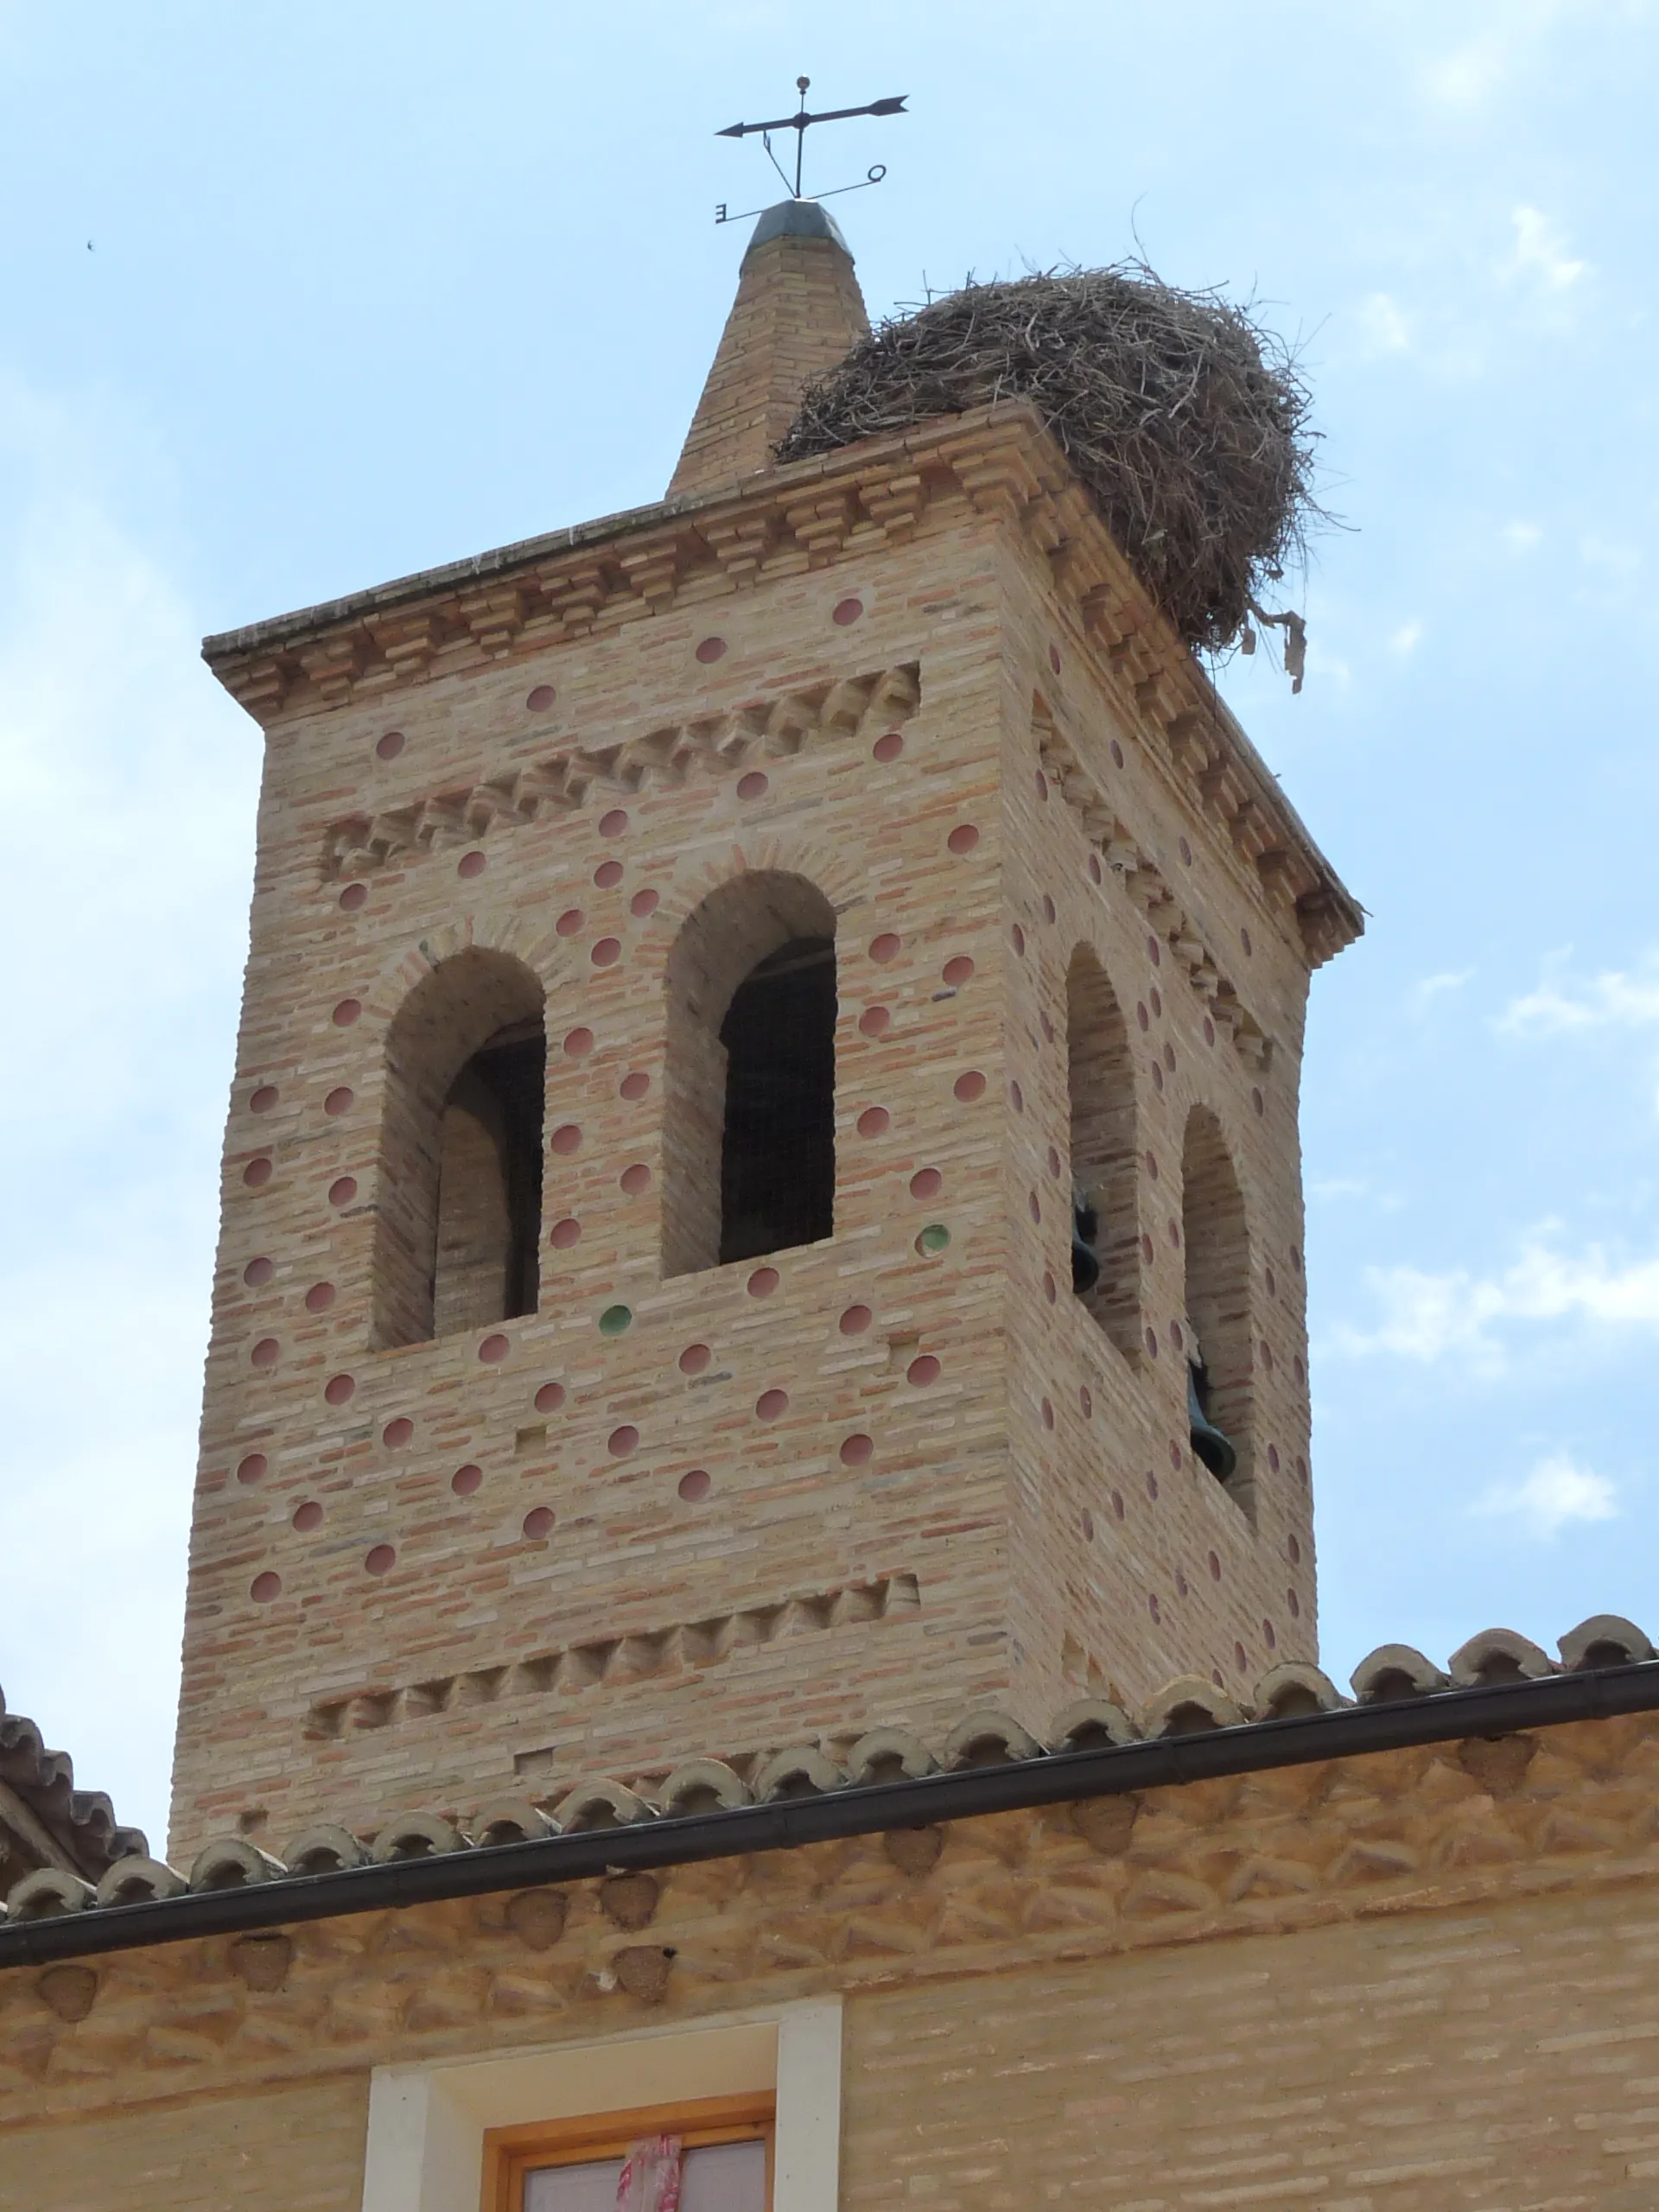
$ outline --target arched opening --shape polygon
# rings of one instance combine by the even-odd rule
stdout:
[[[1236,1491],[1249,1485],[1251,1473],[1252,1351],[1249,1241],[1242,1194],[1216,1114],[1200,1106],[1189,1115],[1182,1151],[1182,1209],[1189,1408],[1193,1450],[1211,1472]]]
[[[473,948],[441,963],[409,995],[389,1031],[375,1252],[375,1338],[381,1345],[415,1343],[534,1312],[537,1302],[545,1051],[542,985],[531,969],[510,956]]]
[[[465,1063],[445,1099],[441,1148],[433,1299],[433,1334],[441,1336],[535,1312],[537,1296],[545,1042],[539,1020],[499,1032]]]
[[[754,871],[720,887],[685,921],[669,961],[664,1110],[664,1267],[671,1276],[817,1241],[833,1232],[836,975],[834,912],[822,893],[804,878],[778,871]]]
[[[1103,1329],[1128,1357],[1137,1355],[1140,1343],[1140,1230],[1136,1202],[1135,1097],[1128,1031],[1116,995],[1096,956],[1081,944],[1073,952],[1067,976],[1067,1027],[1071,1166],[1073,1194],[1073,1287]]]

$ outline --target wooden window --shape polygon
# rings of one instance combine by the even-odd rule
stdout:
[[[660,2135],[677,2138],[683,2148],[680,2212],[771,2212],[774,2098],[769,2091],[497,2129],[486,2133],[482,2212],[615,2212],[618,2184],[632,2145]]]

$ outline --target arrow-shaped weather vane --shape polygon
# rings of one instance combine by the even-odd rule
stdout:
[[[794,199],[801,199],[804,134],[814,124],[867,116],[879,117],[905,113],[906,96],[890,97],[861,106],[816,113],[808,112],[804,98],[811,80],[804,75],[796,80],[801,101],[797,114],[765,122],[734,124],[715,135],[735,138],[760,133],[764,149]],[[772,151],[771,133],[791,129],[798,134],[793,183]],[[819,199],[880,182],[886,173],[885,164],[875,164],[861,182],[816,195]],[[724,202],[716,208],[716,223],[747,219],[729,214]]]

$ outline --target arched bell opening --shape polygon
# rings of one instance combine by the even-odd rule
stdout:
[[[389,1029],[375,1207],[373,1340],[382,1345],[414,1344],[537,1310],[544,1082],[543,991],[535,973],[510,955],[474,947],[440,963],[410,993]]]
[[[669,959],[664,1103],[664,1268],[667,1274],[685,1273],[817,1242],[834,1233],[836,1173],[834,1126],[836,982],[834,911],[808,880],[780,871],[753,871],[719,888],[686,920]]]
[[[1253,1386],[1249,1236],[1242,1193],[1217,1115],[1200,1106],[1188,1116],[1182,1156],[1182,1207],[1188,1416],[1192,1447],[1201,1462],[1247,1507],[1252,1503],[1251,1442]]]
[[[817,1241],[833,1232],[835,1177],[834,1123],[836,964],[833,937],[792,938],[753,967],[733,996],[719,1035],[727,1058],[721,1178],[721,1262],[733,1262]]]
[[[449,1089],[443,1111],[433,1287],[434,1333],[437,1337],[533,1313],[537,1304],[545,1041],[540,1020],[515,1024],[499,1032],[467,1060]]]
[[[1127,1357],[1138,1357],[1141,1322],[1141,1249],[1135,1185],[1136,1137],[1133,1071],[1127,1029],[1116,994],[1093,950],[1080,944],[1072,954],[1067,974],[1067,1028],[1071,1168],[1072,1185],[1072,1287],[1097,1324]]]

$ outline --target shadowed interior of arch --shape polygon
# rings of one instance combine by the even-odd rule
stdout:
[[[1116,995],[1096,956],[1086,944],[1076,947],[1067,972],[1067,1045],[1073,1212],[1073,1290],[1109,1338],[1132,1360],[1139,1358],[1141,1318],[1141,1250],[1135,1188],[1136,1132],[1134,1084],[1127,1030]]]
[[[1240,1501],[1251,1510],[1252,1349],[1249,1236],[1240,1186],[1217,1117],[1211,1109],[1195,1106],[1189,1116],[1184,1139],[1182,1166],[1182,1232],[1192,1441],[1195,1452]]]
[[[688,915],[671,950],[666,973],[662,1234],[664,1273],[670,1277],[828,1238],[834,1231],[836,987],[836,913],[825,894],[807,878],[787,870],[749,869],[715,887]]]
[[[827,938],[793,938],[755,964],[734,994],[719,1035],[728,1058],[721,1165],[721,1260],[723,1263],[816,1241],[832,1234],[834,1205],[834,1092],[836,1000],[834,944]]]
[[[374,1200],[374,1342],[380,1345],[409,1344],[534,1312],[537,1302],[544,1077],[544,988],[534,970],[512,954],[470,946],[441,961],[410,991],[389,1027]]]
[[[542,1022],[530,1020],[499,1031],[466,1062],[444,1099],[432,1297],[434,1333],[439,1336],[534,1313],[537,1301],[545,1043]]]

